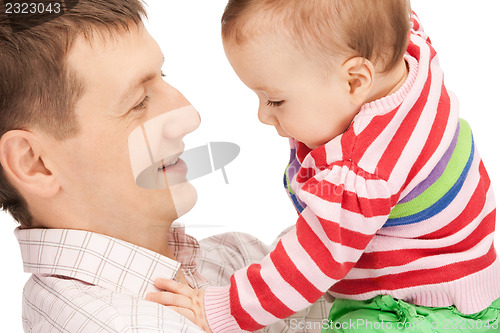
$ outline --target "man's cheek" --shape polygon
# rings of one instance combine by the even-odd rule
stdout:
[[[182,136],[170,135],[165,135],[167,130],[170,134],[169,128],[174,124],[193,113],[197,113],[193,106],[189,105],[178,109],[172,110],[149,120],[139,126],[132,131],[128,139],[130,161],[134,180],[139,187],[147,189],[166,189],[171,186],[188,181],[186,180],[187,166],[178,157],[183,151]]]

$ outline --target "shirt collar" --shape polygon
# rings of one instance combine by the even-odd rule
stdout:
[[[92,232],[80,230],[56,229],[16,229],[15,234],[19,242],[25,272],[41,275],[64,276],[121,293],[135,294],[143,297],[149,292],[159,290],[154,287],[154,279],[160,277],[170,279],[174,279],[181,267],[191,285],[195,287],[201,287],[206,281],[195,271],[199,258],[199,244],[193,237],[186,235],[183,226],[175,224],[171,229],[169,243],[173,248],[175,256],[179,262],[142,247],[115,238]]]

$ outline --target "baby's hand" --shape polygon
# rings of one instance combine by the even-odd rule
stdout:
[[[155,286],[160,289],[165,290],[164,292],[154,292],[146,294],[146,300],[152,301],[169,307],[193,322],[205,331],[211,333],[205,314],[204,305],[204,290],[193,289],[187,285],[171,280],[159,278],[155,280]]]

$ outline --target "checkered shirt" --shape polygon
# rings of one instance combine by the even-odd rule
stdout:
[[[87,231],[58,229],[16,229],[15,233],[20,245],[25,271],[33,274],[25,285],[23,296],[23,327],[26,332],[171,332],[198,333],[202,331],[187,319],[164,306],[144,300],[145,295],[152,291],[158,291],[153,284],[154,279],[160,277],[174,279],[180,268],[193,288],[203,288],[208,285],[226,285],[234,271],[260,260],[274,247],[265,245],[253,236],[240,233],[229,233],[208,238],[200,242],[185,233],[184,226],[173,224],[169,242],[177,261],[168,258],[147,249],[107,236]],[[329,304],[322,299],[308,309],[259,331],[268,333],[301,332],[319,332],[321,323],[328,315]]]
[[[170,241],[178,262],[146,249],[117,239],[88,231],[55,229],[16,229],[15,233],[20,245],[25,271],[33,274],[26,284],[23,293],[23,327],[26,332],[173,332],[198,333],[203,331],[182,316],[164,306],[144,300],[145,295],[152,291],[158,291],[153,284],[154,279],[160,277],[174,279],[180,267],[191,286],[200,288],[208,283],[195,269],[199,258],[199,246],[197,241],[184,233],[184,228],[177,226],[172,228]]]

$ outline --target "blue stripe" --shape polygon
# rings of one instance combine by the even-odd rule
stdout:
[[[304,209],[304,207],[302,207],[298,201],[297,196],[296,198],[295,194],[290,193],[290,196],[292,200],[295,207],[300,214]]]
[[[283,178],[284,186],[288,193],[297,211],[300,213],[302,212],[304,208],[300,203],[298,199],[295,194],[294,194],[290,191],[288,182],[287,181],[287,176],[285,171],[285,174]]]
[[[383,227],[396,226],[400,225],[404,225],[416,223],[426,220],[438,214],[442,211],[453,201],[460,191],[466,179],[474,158],[474,140],[472,136],[471,153],[467,162],[460,176],[457,181],[443,197],[430,207],[416,214],[405,217],[390,219],[389,218]]]

